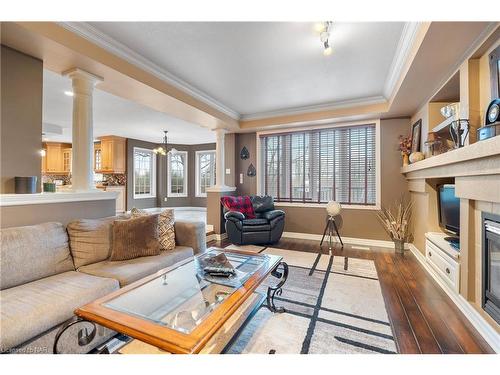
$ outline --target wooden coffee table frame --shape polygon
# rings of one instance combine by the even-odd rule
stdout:
[[[212,250],[251,256],[268,256],[268,262],[259,267],[245,282],[242,286],[237,289],[188,334],[157,324],[146,319],[120,312],[104,306],[105,303],[145,284],[167,272],[172,271],[177,268],[192,261],[192,258],[161,270],[79,308],[75,310],[76,317],[69,321],[61,327],[54,343],[54,352],[57,353],[57,341],[66,328],[67,324],[73,325],[82,321],[87,321],[98,324],[149,344],[171,353],[187,354],[200,352],[208,341],[231,316],[247,299],[270,273],[280,279],[276,286],[268,288],[267,299],[268,307],[274,312],[284,312],[283,308],[276,308],[274,304],[274,295],[281,294],[281,287],[286,280],[288,273],[288,265],[282,261],[282,257],[269,254],[264,255],[243,251],[212,248]],[[95,335],[95,330],[89,334],[80,330],[78,338],[79,342],[88,344]],[[277,271],[281,264],[283,271]]]

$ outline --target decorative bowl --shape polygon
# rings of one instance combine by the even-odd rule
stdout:
[[[448,104],[440,109],[440,112],[444,118],[449,118],[455,115],[457,109],[455,104]]]
[[[410,163],[414,163],[425,159],[425,157],[423,153],[421,152],[413,152],[415,153],[411,153],[409,157]]]

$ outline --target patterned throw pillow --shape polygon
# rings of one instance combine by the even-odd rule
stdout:
[[[173,250],[175,247],[175,233],[174,226],[175,218],[173,209],[165,209],[159,214],[158,227],[159,236],[160,248],[163,251]],[[146,211],[134,207],[131,211],[132,217],[146,216],[150,214]]]

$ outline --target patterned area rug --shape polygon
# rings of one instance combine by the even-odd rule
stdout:
[[[232,245],[227,248],[281,255],[289,266],[289,275],[281,296],[275,299],[276,305],[285,307],[286,312],[281,314],[273,314],[265,306],[261,307],[240,334],[227,353],[277,353],[292,353],[397,353],[396,347],[387,315],[374,261],[360,259],[254,246],[250,247]],[[265,293],[267,289],[265,282],[258,291]],[[277,280],[270,276],[266,282],[273,284]]]

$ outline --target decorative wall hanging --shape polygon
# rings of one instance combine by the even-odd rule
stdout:
[[[256,170],[253,164],[251,163],[248,168],[247,172],[247,176],[252,177],[256,176]]]
[[[420,148],[421,131],[422,125],[422,120],[420,119],[412,125],[412,141],[411,152],[417,152],[421,151]]]
[[[243,160],[245,160],[249,158],[250,156],[248,149],[244,146],[241,151],[240,154],[240,158]]]

